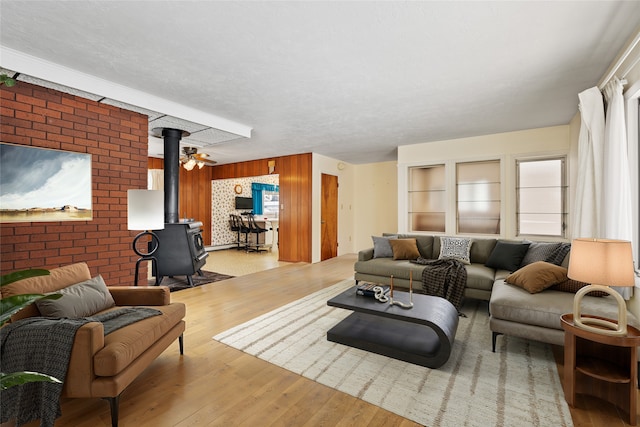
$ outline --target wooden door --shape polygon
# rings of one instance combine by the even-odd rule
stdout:
[[[338,177],[333,175],[322,174],[321,181],[321,260],[329,259],[337,256],[337,249],[338,245],[337,234],[338,181]]]

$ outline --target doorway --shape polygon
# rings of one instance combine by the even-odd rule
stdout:
[[[323,261],[337,256],[338,240],[337,226],[338,200],[338,177],[333,175],[323,174],[321,176],[321,260]]]

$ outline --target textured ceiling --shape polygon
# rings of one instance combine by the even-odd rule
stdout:
[[[91,88],[91,79],[77,79],[79,89],[144,109],[156,123],[177,118],[203,124],[198,114],[179,115],[157,108],[144,94],[220,119],[222,126],[202,124],[207,130],[192,134],[193,142],[220,164],[297,153],[314,152],[355,164],[394,160],[399,145],[557,125],[568,123],[577,111],[577,93],[596,84],[632,35],[637,31],[640,2],[545,2],[523,1],[501,2],[317,2],[101,1],[65,2],[0,0],[0,46],[90,77],[129,88],[136,99],[119,99]],[[53,82],[45,67],[22,70],[3,55],[0,66]],[[250,138],[241,137],[225,122],[252,129]],[[161,140],[150,138],[150,156],[162,153]]]

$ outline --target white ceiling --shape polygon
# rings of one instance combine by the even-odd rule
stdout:
[[[290,154],[314,152],[355,164],[395,160],[397,146],[454,138],[557,125],[568,123],[577,111],[577,93],[598,83],[627,41],[638,31],[640,8],[639,1],[543,2],[532,1],[410,2],[363,2],[73,1],[0,1],[0,66],[41,79],[49,80],[149,110],[161,118],[164,114],[204,125],[208,133],[230,137],[209,145],[205,134],[197,144],[220,164]],[[162,153],[162,141],[151,137],[150,156]]]

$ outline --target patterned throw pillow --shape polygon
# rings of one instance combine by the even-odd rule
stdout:
[[[575,293],[583,287],[587,286],[590,284],[571,279],[567,279],[567,280],[557,284],[550,288],[551,289],[564,292]],[[593,291],[586,294],[589,296],[600,297],[604,297],[609,295],[606,292],[598,291]]]
[[[532,242],[531,243],[522,261],[521,267],[531,264],[538,261],[543,261],[550,262],[548,261],[557,249],[558,250],[563,243]]]
[[[470,258],[471,238],[440,237],[440,250],[439,259],[456,259],[466,264],[470,264]]]

